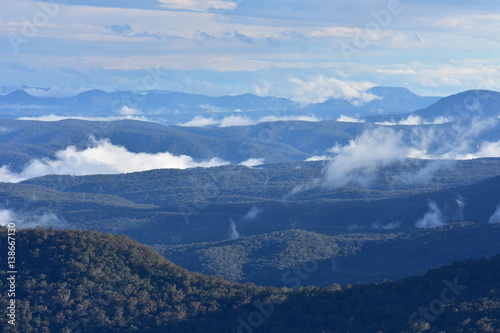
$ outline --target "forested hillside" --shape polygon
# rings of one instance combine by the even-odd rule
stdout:
[[[109,235],[88,231],[58,231],[43,229],[26,229],[17,234],[18,252],[18,274],[20,278],[16,291],[16,327],[6,323],[7,317],[0,318],[2,332],[167,332],[230,332],[239,331],[272,332],[397,332],[495,332],[500,329],[500,257],[460,262],[428,272],[425,276],[412,278],[398,282],[385,281],[379,284],[345,286],[332,285],[324,289],[310,287],[297,290],[255,287],[254,285],[230,283],[221,278],[209,277],[183,270],[153,251],[122,236]],[[293,277],[300,280],[304,273],[315,275],[314,266],[305,266],[306,271],[298,273]],[[3,293],[0,302],[3,309],[8,305]],[[0,287],[3,291],[7,281],[1,280]],[[5,254],[0,252],[0,257],[5,263]]]

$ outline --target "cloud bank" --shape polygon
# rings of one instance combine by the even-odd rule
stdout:
[[[129,152],[126,148],[114,145],[108,140],[98,141],[94,147],[89,147],[83,150],[79,150],[74,146],[70,146],[64,150],[58,151],[55,156],[55,159],[41,159],[33,160],[19,173],[12,173],[7,166],[0,167],[0,182],[19,182],[28,179],[51,174],[82,175],[103,174],[112,174],[138,172],[155,169],[183,169],[199,167],[212,167],[230,164],[230,163],[217,158],[196,162],[192,157],[184,155],[177,156],[167,152],[155,154]]]
[[[221,128],[232,127],[245,126],[249,126],[256,125],[262,123],[274,122],[283,121],[298,121],[317,122],[321,121],[321,119],[313,115],[285,116],[281,117],[275,116],[268,116],[262,117],[256,120],[250,118],[246,116],[235,115],[227,116],[218,121],[212,117],[205,117],[198,115],[191,120],[187,122],[178,124],[178,126],[189,127],[202,127],[217,126]]]
[[[437,171],[453,166],[453,160],[461,160],[492,157],[500,157],[500,141],[483,141],[483,134],[498,127],[498,121],[494,119],[473,119],[468,122],[442,125],[422,126],[417,126],[409,128],[395,128],[383,126],[379,127],[367,126],[363,132],[344,146],[337,145],[330,150],[331,156],[315,156],[308,159],[310,161],[329,160],[325,170],[327,185],[334,187],[341,187],[351,184],[362,186],[368,186],[373,179],[375,179],[380,168],[409,159],[424,159],[429,161],[425,166],[411,174],[394,175],[394,180],[403,183],[429,182]]]
[[[418,228],[433,228],[445,225],[445,223],[443,219],[443,215],[441,211],[435,202],[430,201],[428,205],[429,209],[429,211],[425,214],[423,218],[416,221],[415,226]]]

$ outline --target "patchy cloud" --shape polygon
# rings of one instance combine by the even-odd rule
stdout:
[[[326,169],[326,179],[329,185],[333,187],[342,187],[352,183],[362,186],[367,186],[373,179],[378,168],[402,160],[406,155],[401,133],[388,128],[381,127],[363,132],[360,136],[355,139],[350,141],[348,145],[335,147],[331,150],[335,156],[329,163]]]
[[[492,224],[500,223],[500,205],[498,205],[496,210],[490,218],[488,222]]]
[[[259,215],[263,212],[262,209],[261,209],[254,205],[247,213],[243,219],[243,220],[248,221],[254,220],[258,218]]]
[[[68,224],[63,219],[59,217],[55,214],[49,211],[40,211],[25,213],[19,213],[11,210],[5,209],[0,209],[0,225],[5,226],[9,223],[16,223],[16,228],[20,229],[41,227],[52,228],[67,228]]]
[[[321,103],[331,98],[347,100],[354,105],[361,105],[376,99],[380,99],[380,97],[365,91],[377,85],[369,82],[362,82],[344,81],[321,75],[309,78],[307,81],[295,77],[290,79],[290,81],[293,85],[289,98],[302,103]]]
[[[215,118],[211,117],[210,118],[197,115],[191,120],[187,122],[178,124],[178,126],[197,127],[204,127],[213,126],[226,127],[249,126],[258,124],[263,123],[283,121],[295,121],[318,122],[322,120],[314,115],[282,116],[284,117],[272,116],[265,116],[255,120],[245,116],[233,115],[224,117],[220,120],[216,120]]]
[[[74,145],[69,147],[56,153],[56,159],[39,159],[33,160],[19,173],[11,172],[7,166],[0,167],[0,182],[19,182],[28,179],[51,174],[81,175],[104,174],[113,174],[137,172],[155,169],[184,169],[198,167],[212,167],[230,164],[230,163],[217,158],[197,162],[192,157],[184,155],[177,156],[167,152],[155,154],[139,153],[129,152],[126,148],[114,145],[108,140],[104,140],[96,143],[96,145],[79,151]]]
[[[357,123],[365,123],[365,121],[364,119],[360,119],[353,117],[342,115],[337,119],[335,120],[338,122]]]
[[[421,117],[417,115],[411,115],[406,118],[397,122],[393,121],[378,122],[375,124],[380,125],[390,126],[401,125],[411,126],[426,125],[438,125],[448,123],[454,121],[454,119],[450,117],[438,117],[431,121],[427,120],[425,120]]]
[[[433,228],[445,225],[442,212],[441,211],[435,202],[430,201],[428,204],[429,209],[427,213],[425,214],[423,218],[416,221],[415,226],[418,228]]]
[[[251,158],[247,160],[240,163],[240,165],[244,166],[249,167],[249,168],[258,166],[264,164],[264,159],[262,158]]]

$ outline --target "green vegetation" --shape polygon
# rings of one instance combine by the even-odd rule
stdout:
[[[378,284],[347,286],[342,289],[336,284],[323,289],[311,287],[296,290],[257,287],[251,284],[230,283],[221,278],[204,276],[184,270],[147,248],[124,237],[85,231],[59,231],[40,229],[26,229],[17,234],[18,249],[17,262],[19,281],[16,292],[17,327],[6,324],[7,316],[0,317],[1,332],[147,332],[227,332],[244,331],[245,324],[254,332],[361,332],[446,332],[497,332],[500,328],[500,256],[485,259],[457,262],[449,266],[429,271],[425,276],[415,277],[398,282],[387,281]],[[0,306],[5,310],[7,300],[2,292]],[[6,281],[1,279],[0,289],[5,290]],[[5,253],[0,252],[0,261],[5,262]]]
[[[219,242],[172,246],[162,245],[151,246],[169,259],[187,269],[209,275],[220,275],[229,280],[240,282],[252,282],[258,285],[267,285],[292,287],[294,283],[288,282],[283,278],[287,271],[297,269],[306,263],[311,262],[318,266],[314,274],[300,284],[324,287],[334,282],[344,285],[359,282],[371,283],[387,279],[396,280],[424,273],[430,268],[436,268],[460,260],[489,257],[500,253],[500,225],[468,223],[457,223],[414,233],[388,233],[382,234],[372,233],[329,236],[302,230],[281,231]]]

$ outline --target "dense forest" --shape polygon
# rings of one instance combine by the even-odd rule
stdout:
[[[300,288],[296,290],[232,283],[218,277],[210,277],[186,271],[150,249],[123,236],[105,234],[95,231],[60,231],[38,228],[19,231],[17,238],[18,248],[17,261],[19,281],[16,292],[17,319],[15,327],[6,323],[7,317],[0,318],[3,332],[266,332],[382,332],[498,332],[500,328],[500,255],[490,259],[468,260],[430,271],[426,275],[395,282],[386,280],[378,283],[341,286],[333,284],[323,289],[315,287]],[[306,267],[294,277],[300,279],[303,273],[314,274],[313,267]],[[5,309],[7,300],[2,292],[1,305]],[[1,280],[0,289],[5,290],[7,281]],[[5,262],[5,253],[0,253],[1,262]],[[5,228],[1,237],[5,239]]]

